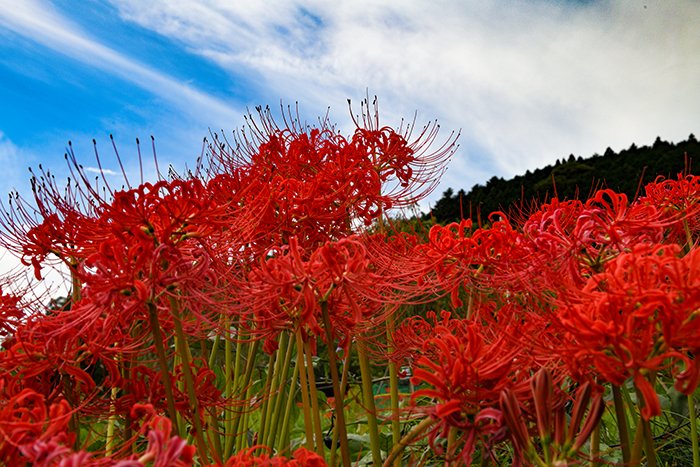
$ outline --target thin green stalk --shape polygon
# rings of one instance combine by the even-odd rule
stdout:
[[[237,432],[236,447],[237,452],[239,452],[245,448],[249,447],[250,443],[248,437],[250,418],[254,408],[250,406],[249,410],[245,410],[240,414],[236,428]],[[244,399],[247,401],[251,400],[252,396],[252,385],[246,386]],[[252,444],[256,444],[254,439]]]
[[[132,437],[132,421],[131,416],[128,412],[125,416],[124,440],[130,440]],[[122,378],[129,378],[131,371],[130,372],[133,362],[131,359],[126,359],[120,370]],[[131,453],[134,454],[137,452],[137,443],[131,443]]]
[[[219,458],[223,459],[223,448],[221,442],[220,435],[221,433],[218,415],[215,407],[211,407],[207,418],[209,424],[212,428],[212,430],[208,432],[208,437],[207,439],[210,444],[213,444],[215,451]]]
[[[115,405],[119,389],[118,387],[112,387],[110,393],[110,415],[108,419],[105,444],[105,449],[107,457],[112,456],[115,442],[114,435],[116,422],[117,418],[116,413],[116,407]],[[121,359],[120,353],[115,358],[115,363],[120,367]]]
[[[267,419],[269,412],[270,400],[272,396],[274,375],[278,365],[279,360],[278,356],[279,350],[279,346],[269,357],[266,376],[263,391],[261,396],[262,402],[260,409],[261,414],[258,433],[258,442],[263,442],[266,433],[265,431],[268,420]]]
[[[324,441],[320,417],[320,408],[318,402],[318,398],[314,372],[312,354],[310,344],[308,341],[304,343],[304,347],[306,358],[306,369],[308,373],[307,380],[308,380],[312,411],[314,433],[316,438],[316,452],[323,457],[324,455]]]
[[[447,446],[446,463],[451,462],[454,457],[455,452],[456,448],[456,443],[458,431],[456,427],[451,426],[448,431]]]
[[[108,420],[105,445],[106,456],[109,457],[113,454],[113,452],[115,441],[114,436],[116,420],[116,410],[115,403],[117,398],[118,390],[120,390],[116,387],[112,387],[110,394],[110,415]]]
[[[260,340],[255,340],[248,348],[248,359],[246,363],[245,371],[242,375],[243,379],[241,383],[236,382],[235,388],[245,388],[243,400],[247,403],[251,400],[252,385],[250,383],[260,342]],[[235,412],[235,419],[233,425],[233,429],[232,433],[236,434],[236,446],[238,451],[242,450],[247,440],[248,417],[250,408],[244,410]]]
[[[277,385],[277,391],[275,395],[275,403],[270,419],[272,423],[269,432],[269,436],[265,443],[268,446],[273,447],[279,430],[278,429],[280,423],[281,413],[280,413],[284,397],[284,390],[287,380],[294,347],[291,340],[291,335],[287,334],[285,344],[286,349],[285,353],[284,360],[281,366],[281,372]]]
[[[163,343],[163,336],[157,314],[157,309],[154,303],[148,301],[147,306],[149,315],[151,331],[154,339],[154,345],[157,357],[161,375],[161,381],[164,387],[165,392],[168,415],[173,425],[175,432],[180,433],[177,415],[178,413],[175,407],[174,398],[172,390],[172,384],[170,376],[170,372]]]
[[[399,456],[412,441],[437,422],[437,420],[430,417],[427,417],[415,426],[400,440],[398,444],[394,445],[383,465],[383,467],[390,467]]]
[[[206,461],[208,458],[208,453],[209,449],[204,441],[204,432],[200,417],[200,409],[193,377],[191,369],[191,361],[182,324],[180,310],[180,304],[176,299],[171,297],[170,302],[175,332],[177,348],[176,350],[179,355],[182,362],[182,368],[185,385],[191,407],[193,414],[192,420],[195,428],[195,438],[201,461]],[[215,460],[220,460],[221,453],[213,453],[215,456]]]
[[[191,444],[193,440],[192,432],[187,433],[187,423],[183,414],[179,410],[176,416],[177,416],[177,423],[181,430],[179,434],[180,438],[186,438],[188,444]],[[176,350],[172,357],[172,368],[174,374],[177,367],[183,363],[177,350],[179,347],[177,335],[173,335],[173,345]],[[182,394],[186,393],[185,385],[184,381],[176,379],[174,382],[175,388]]]
[[[230,457],[232,453],[234,442],[237,436],[236,429],[237,420],[240,413],[240,409],[234,411],[231,407],[235,406],[232,402],[234,394],[240,386],[241,365],[243,350],[243,343],[242,336],[236,335],[235,365],[234,366],[232,336],[230,330],[231,326],[230,322],[226,322],[227,336],[225,342],[225,360],[224,364],[225,370],[225,393],[228,403],[225,412],[225,425],[224,429],[226,437],[226,442],[224,448],[224,458]]]
[[[656,454],[651,426],[649,420],[645,420],[640,413],[640,417],[637,426],[637,432],[635,438],[635,446],[636,450],[640,449],[637,444],[641,445],[643,442],[648,467],[656,467]],[[644,400],[640,390],[639,390],[635,384],[635,389],[638,400],[642,405]],[[656,375],[652,372],[650,375],[649,381],[652,386],[655,384]],[[641,439],[638,439],[640,436],[641,431]],[[633,455],[638,453],[634,452]]]
[[[340,441],[341,455],[344,467],[350,467],[350,458],[344,411],[344,392],[341,391],[337,365],[335,343],[333,335],[332,323],[330,319],[327,301],[322,301],[321,307],[324,324],[328,352],[328,356],[334,395],[334,410],[336,421],[334,427],[338,435]],[[332,457],[334,457],[335,451],[335,443],[334,441],[331,448]]]
[[[346,351],[343,361],[343,368],[341,380],[340,385],[340,394],[346,395],[347,387],[349,364],[351,353]],[[334,450],[330,454],[334,454],[336,445],[337,447],[339,436],[339,430],[333,430],[332,439],[332,446]],[[331,465],[335,465],[333,456],[331,458]],[[344,403],[344,396],[343,397],[343,405]],[[347,426],[345,429],[347,430]]]
[[[220,335],[217,334],[214,339],[210,353],[210,355],[208,360],[208,364],[209,368],[214,368],[216,362],[216,358],[220,341]]]
[[[630,457],[630,461],[629,465],[633,467],[635,466],[639,466],[641,462],[641,457],[643,441],[643,432],[642,427],[641,414],[637,420],[635,432],[635,435],[631,449]]]
[[[683,219],[683,225],[686,236],[686,244],[684,247],[684,252],[687,253],[692,249],[693,245],[692,233],[691,233],[689,225],[687,219]]]
[[[600,464],[598,460],[600,457],[600,433],[601,425],[599,422],[594,429],[591,436],[590,461],[590,467],[598,467]]]
[[[693,467],[700,467],[700,451],[698,445],[697,417],[696,413],[695,402],[693,392],[687,396],[688,400],[689,417],[690,421],[691,435],[691,441],[693,456]]]
[[[300,386],[302,398],[302,406],[306,436],[306,448],[309,450],[314,450],[314,433],[312,425],[313,424],[310,410],[310,404],[307,379],[306,363],[305,362],[303,340],[301,334],[301,329],[298,329],[296,333],[297,353],[297,362],[300,366],[299,375]]]
[[[400,440],[401,435],[400,431],[399,410],[399,389],[398,372],[396,363],[393,359],[389,359],[389,377],[391,410],[392,444],[397,444]],[[394,352],[395,347],[393,338],[395,330],[394,315],[390,314],[387,318],[386,323],[387,351],[390,354]],[[395,463],[395,467],[400,467],[400,463],[397,459]]]
[[[276,446],[279,452],[280,451],[289,446],[289,427],[292,410],[296,394],[296,381],[299,374],[299,360],[297,359],[295,363],[291,378],[292,383],[290,386],[287,401],[285,407],[284,418],[281,427],[281,432],[278,438],[278,442]],[[294,347],[291,342],[291,335],[289,348],[290,350]]]
[[[651,430],[651,426],[649,420],[644,420],[642,417],[641,423],[642,423],[641,427],[643,430],[645,448],[647,463],[647,467],[656,467],[656,454],[654,442],[653,437]]]
[[[626,464],[630,462],[631,457],[629,432],[627,424],[627,416],[620,388],[619,386],[613,385],[612,388],[613,398],[619,437],[623,458],[623,462]]]
[[[363,397],[363,401],[367,415],[373,465],[381,465],[381,455],[378,431],[378,427],[376,413],[376,408],[374,399],[372,375],[365,345],[362,341],[357,341],[357,348],[361,374],[361,381]]]

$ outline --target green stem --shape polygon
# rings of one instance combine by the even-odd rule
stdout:
[[[114,446],[115,442],[114,436],[116,420],[116,410],[115,403],[119,389],[116,387],[112,387],[110,394],[110,415],[108,420],[106,436],[105,447],[105,453],[107,457],[110,457],[113,453]]]
[[[225,411],[225,420],[224,429],[226,437],[224,449],[224,458],[228,458],[231,456],[235,440],[237,435],[236,430],[236,424],[241,409],[233,410],[233,406],[234,388],[238,389],[240,384],[240,376],[243,345],[241,336],[237,335],[235,358],[235,367],[233,357],[233,345],[231,331],[231,323],[227,319],[226,326],[226,333],[224,353],[225,383],[225,395],[227,399],[227,403]]]
[[[341,390],[337,364],[335,344],[333,337],[332,323],[330,319],[327,302],[323,301],[321,307],[324,324],[328,354],[334,397],[334,411],[336,418],[335,430],[338,434],[340,442],[341,456],[345,467],[350,467],[350,458],[344,411],[344,394]],[[335,452],[335,441],[331,447],[333,455]]]
[[[188,444],[191,444],[193,439],[192,433],[187,433],[187,422],[182,412],[178,411],[177,414],[177,423],[181,430],[179,434],[180,438],[186,438]],[[173,337],[173,345],[175,352],[172,357],[172,365],[173,375],[178,366],[182,365],[182,360],[178,351],[179,347],[177,333]],[[174,382],[175,389],[181,394],[186,394],[185,383],[180,379],[176,379]]]
[[[692,236],[689,225],[687,219],[683,219],[683,225],[686,236],[686,244],[683,249],[684,253],[687,253],[692,249],[693,245],[693,241]]]
[[[304,343],[304,347],[306,358],[306,367],[308,374],[307,378],[309,386],[309,391],[311,402],[313,420],[313,424],[316,441],[316,452],[323,457],[324,455],[324,441],[320,417],[320,408],[318,402],[317,388],[316,388],[312,354],[309,341]]]
[[[279,436],[279,441],[277,445],[279,451],[289,446],[289,427],[292,409],[296,394],[296,381],[299,375],[300,361],[296,359],[291,379],[292,383],[290,386],[287,401],[285,407],[285,413],[281,428],[281,433]],[[289,349],[290,350],[294,347],[291,343],[291,335]]]
[[[630,455],[630,460],[629,465],[633,467],[635,466],[639,466],[641,462],[641,458],[643,439],[643,434],[641,416],[639,416],[637,420],[635,432],[635,436],[633,442]]]
[[[456,427],[451,426],[448,431],[446,458],[445,460],[447,466],[454,459],[454,455],[456,448],[456,443],[458,431]]]
[[[351,353],[346,351],[343,360],[343,368],[342,375],[340,383],[340,393],[345,395],[347,391],[347,386],[348,376],[349,364]],[[332,441],[332,447],[334,448],[337,446],[339,437],[339,430],[335,429],[337,430],[333,430]],[[333,457],[331,459],[331,465],[335,465]],[[331,452],[333,455],[334,451]],[[347,430],[347,427],[344,429]],[[344,405],[344,399],[343,402]]]
[[[644,437],[645,448],[647,463],[647,467],[656,467],[656,454],[654,442],[650,424],[649,420],[642,419],[642,425]]]
[[[639,437],[639,433],[641,430],[644,449],[646,454],[647,464],[648,467],[656,467],[656,455],[653,437],[649,420],[645,420],[641,415],[637,427],[637,433],[635,438]],[[638,400],[642,405],[644,400],[640,390],[639,390],[635,384],[635,389]],[[656,377],[655,373],[651,373],[649,382],[653,387]],[[637,438],[634,442],[637,443]]]
[[[218,349],[220,342],[220,335],[217,334],[214,339],[210,353],[210,355],[208,360],[208,364],[209,368],[214,368],[214,367],[216,363],[216,357],[218,350]]]
[[[381,464],[381,456],[376,413],[376,408],[374,399],[372,375],[365,345],[362,341],[357,341],[357,348],[361,373],[361,381],[363,397],[363,401],[367,415],[371,449],[373,464],[377,466]]]
[[[194,384],[194,380],[191,369],[191,362],[181,319],[180,308],[180,304],[175,298],[171,297],[170,300],[171,309],[176,337],[177,351],[182,362],[182,368],[185,385],[191,407],[193,414],[192,420],[195,428],[195,438],[201,461],[206,461],[208,458],[208,449],[204,439],[204,433],[200,415],[200,408]],[[220,453],[214,453],[215,457],[220,457]]]
[[[392,443],[394,445],[400,441],[401,433],[400,434],[399,391],[398,370],[395,360],[389,359],[389,380],[390,386],[391,408]],[[387,317],[386,324],[387,347],[387,351],[390,355],[395,351],[394,336],[395,329],[394,316],[395,315],[391,314]],[[398,459],[395,463],[395,467],[400,467],[400,463]]]
[[[220,434],[221,434],[219,420],[217,412],[216,407],[211,407],[208,416],[208,424],[212,427],[212,431],[208,432],[209,436],[208,435],[208,440],[214,447],[214,449],[218,458],[223,459],[223,448],[221,443]]]
[[[113,453],[115,441],[114,437],[116,421],[117,420],[116,409],[115,405],[119,389],[118,387],[112,387],[110,393],[110,414],[107,426],[105,446],[106,456],[110,457]],[[121,361],[121,357],[119,353],[115,358],[115,363],[119,368]],[[121,369],[119,373],[122,373]]]
[[[691,441],[693,456],[693,467],[700,467],[700,452],[698,442],[697,419],[694,397],[693,392],[687,396],[688,400],[688,405],[690,422],[691,434]]]
[[[590,462],[590,467],[597,467],[600,465],[598,460],[600,457],[600,433],[601,425],[599,422],[594,429],[591,436]]]
[[[383,465],[383,467],[390,467],[409,444],[426,430],[437,422],[437,419],[433,419],[429,417],[424,419],[416,425],[400,440],[398,444],[394,445]]]
[[[280,413],[282,405],[284,393],[284,389],[287,379],[293,351],[294,347],[291,341],[291,335],[287,334],[284,343],[285,353],[284,360],[281,366],[281,375],[278,371],[279,376],[277,384],[277,390],[275,396],[275,402],[270,419],[272,424],[268,432],[269,432],[268,439],[264,442],[268,446],[273,447],[279,430],[278,429],[281,414]]]
[[[314,450],[314,434],[312,424],[313,424],[311,416],[309,394],[308,389],[306,365],[304,355],[304,346],[300,328],[296,332],[297,354],[297,362],[299,365],[299,379],[301,388],[302,402],[302,406],[306,436],[305,444],[308,450]]]
[[[256,339],[248,348],[248,358],[246,364],[245,371],[242,375],[243,379],[239,384],[238,380],[234,386],[236,388],[236,394],[243,389],[243,401],[248,404],[251,398],[252,384],[250,384],[260,341]],[[247,444],[247,429],[248,415],[250,411],[250,407],[243,410],[235,412],[235,418],[233,424],[233,429],[232,433],[236,433],[236,445],[238,452]],[[240,381],[240,374],[238,379]]]
[[[628,429],[626,412],[620,388],[619,386],[613,385],[612,388],[614,406],[617,422],[619,438],[623,457],[623,463],[628,464],[631,458],[629,430]]]
[[[258,433],[258,443],[263,443],[266,436],[266,426],[268,423],[269,410],[271,403],[272,394],[274,390],[273,383],[276,371],[278,371],[279,360],[278,356],[279,350],[279,346],[269,357],[265,382],[262,394],[262,404],[260,410],[261,415]]]
[[[154,303],[148,301],[147,306],[149,315],[151,331],[154,339],[154,345],[157,356],[161,374],[161,381],[164,387],[169,418],[173,424],[174,431],[178,433],[180,432],[178,424],[177,413],[175,406],[169,367],[163,343],[164,341],[160,325],[157,314],[157,309]]]

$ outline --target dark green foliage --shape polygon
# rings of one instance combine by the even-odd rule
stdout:
[[[439,224],[470,217],[476,222],[485,222],[490,212],[501,211],[514,215],[520,212],[526,212],[535,203],[540,203],[557,196],[560,200],[578,198],[584,199],[598,189],[607,188],[624,193],[631,199],[637,195],[640,187],[660,176],[672,178],[688,169],[690,162],[700,156],[700,144],[692,133],[687,140],[675,144],[664,141],[657,137],[652,146],[638,147],[634,144],[618,153],[609,148],[601,155],[596,154],[586,159],[572,154],[548,166],[516,176],[509,180],[494,176],[485,185],[476,185],[467,193],[462,190],[455,194],[451,188],[445,191],[425,218],[433,217]]]

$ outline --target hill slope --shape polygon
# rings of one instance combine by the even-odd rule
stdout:
[[[652,181],[659,175],[672,178],[687,169],[686,164],[692,168],[691,161],[700,159],[700,144],[692,133],[687,140],[673,144],[657,138],[653,145],[638,147],[634,144],[629,148],[616,153],[608,148],[603,155],[596,154],[586,159],[572,155],[551,165],[515,177],[509,180],[494,176],[485,185],[475,185],[467,194],[463,189],[455,193],[451,188],[444,192],[442,197],[425,217],[433,217],[437,222],[442,223],[459,220],[462,212],[465,218],[470,217],[476,222],[485,220],[490,213],[495,211],[512,212],[519,209],[525,209],[534,202],[541,202],[556,196],[560,199],[585,198],[592,192],[601,188],[610,188],[634,198],[640,185]]]

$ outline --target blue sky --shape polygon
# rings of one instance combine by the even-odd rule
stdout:
[[[700,130],[700,1],[601,1],[573,2],[548,0],[479,2],[458,0],[385,2],[371,1],[308,1],[80,0],[0,0],[0,162],[3,166],[0,193],[29,188],[27,167],[41,164],[62,178],[66,173],[63,155],[69,139],[84,166],[95,166],[91,139],[96,138],[104,168],[118,172],[108,135],[112,133],[130,174],[137,168],[135,140],[155,136],[159,163],[182,168],[200,155],[202,138],[212,129],[230,131],[242,125],[246,107],[299,103],[302,116],[312,122],[329,107],[331,119],[347,132],[352,129],[346,99],[358,102],[367,94],[379,96],[382,123],[394,126],[417,111],[419,124],[438,118],[446,138],[451,129],[461,130],[460,147],[438,189],[421,207],[435,201],[447,187],[467,189],[496,175],[509,177],[573,154],[587,156],[610,147],[617,150],[636,144],[651,144],[656,137],[676,142]]]

